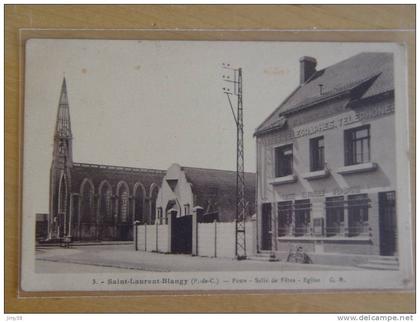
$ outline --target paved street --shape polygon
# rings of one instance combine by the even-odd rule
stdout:
[[[130,270],[153,271],[177,271],[181,272],[196,271],[260,271],[303,270],[349,270],[345,267],[288,263],[282,262],[270,262],[262,260],[251,260],[237,261],[232,259],[220,258],[193,257],[189,255],[162,254],[139,251],[134,251],[133,245],[91,245],[89,246],[77,246],[69,249],[57,247],[49,247],[37,248],[36,257],[36,273],[63,273],[67,272],[94,273],[119,272]]]
[[[73,263],[65,262],[58,262],[46,260],[36,260],[36,273],[73,273],[77,272],[84,273],[121,273],[125,271],[130,271],[130,269],[121,268],[113,267],[108,267],[96,265],[77,264]]]

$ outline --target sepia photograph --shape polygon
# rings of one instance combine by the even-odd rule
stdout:
[[[303,42],[29,39],[25,48],[22,227],[21,256],[21,288],[25,291],[143,291],[413,289],[414,285],[409,181],[407,75],[406,48],[398,43]]]

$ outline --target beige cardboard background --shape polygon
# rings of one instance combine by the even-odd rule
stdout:
[[[33,37],[52,38],[150,39],[263,40],[314,41],[382,41],[405,42],[408,47],[410,107],[410,143],[412,147],[412,161],[415,157],[414,84],[415,6],[356,5],[342,6],[283,5],[279,6],[185,5],[145,5],[123,6],[93,5],[7,5],[5,9],[6,27],[5,57],[6,61],[6,106],[5,113],[6,157],[6,198],[5,229],[6,235],[5,262],[6,312],[212,312],[413,312],[415,308],[415,293],[397,292],[329,293],[315,294],[270,292],[249,294],[220,292],[200,295],[185,293],[174,295],[160,292],[159,296],[142,293],[49,293],[27,294],[18,291],[19,233],[20,196],[21,134],[23,67],[23,54],[21,50],[25,40]],[[224,29],[306,29],[306,32],[281,32],[273,30],[257,31],[247,31],[219,30]],[[35,30],[31,28],[64,28],[68,30]],[[160,31],[118,30],[114,29],[160,29]],[[182,31],[162,30],[168,28],[187,29]],[[339,29],[339,31],[318,31],[321,29]],[[361,30],[384,29],[389,31],[363,31]],[[412,176],[412,192],[414,197],[414,176]],[[66,298],[52,298],[53,296],[70,296]],[[207,30],[201,31],[189,31],[195,28]],[[76,298],[87,295],[97,295],[93,297]],[[414,175],[414,161],[411,167]]]

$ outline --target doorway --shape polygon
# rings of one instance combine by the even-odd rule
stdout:
[[[128,241],[132,240],[132,238],[130,232],[131,229],[130,225],[126,224],[120,224],[118,228],[118,240],[123,241]]]
[[[397,255],[397,232],[396,209],[396,196],[395,191],[391,191],[387,192],[379,192],[379,217],[380,239],[380,255],[385,256],[393,256]]]
[[[176,218],[176,211],[169,215],[172,215],[171,222],[171,253],[175,253],[192,254],[192,216],[190,215],[180,217]]]
[[[261,221],[262,236],[261,249],[264,250],[271,250],[272,246],[272,239],[271,218],[271,203],[266,203],[262,204],[262,223]]]

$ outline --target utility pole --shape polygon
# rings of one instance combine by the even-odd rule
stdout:
[[[230,87],[224,87],[223,90],[227,97],[237,128],[237,148],[236,153],[237,157],[236,176],[236,212],[235,235],[235,255],[238,260],[246,259],[246,245],[245,222],[246,212],[245,189],[244,157],[243,130],[243,113],[242,90],[242,68],[232,68],[229,64],[223,63],[222,67],[230,71],[229,75],[223,75],[223,81],[233,84],[233,93]],[[236,114],[233,106],[231,96],[236,97]]]

